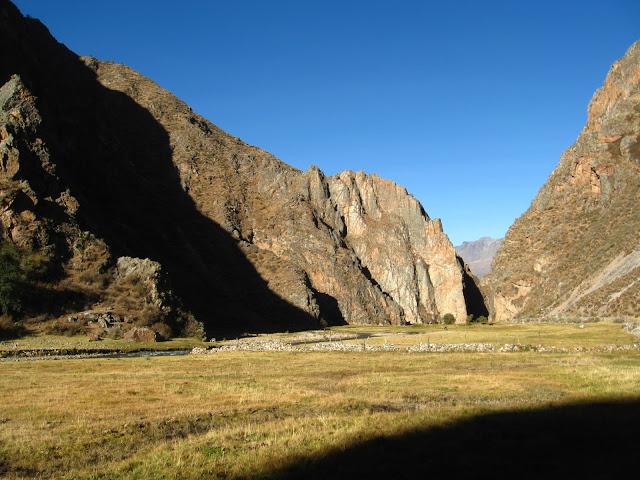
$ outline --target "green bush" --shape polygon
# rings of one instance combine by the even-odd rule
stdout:
[[[22,256],[21,252],[10,242],[2,240],[0,243],[0,311],[6,315],[11,315],[20,313],[23,308],[23,304],[26,288],[26,276],[21,262]]]
[[[487,317],[482,315],[477,317],[475,317],[472,315],[468,315],[467,320],[467,324],[477,323],[482,324],[486,324],[488,323],[488,319]]]
[[[158,322],[151,325],[151,329],[155,331],[159,336],[161,340],[168,340],[173,337],[173,332],[170,326],[165,323]]]
[[[455,323],[455,319],[454,315],[450,313],[446,313],[442,318],[444,324],[449,325],[453,324]]]
[[[0,315],[0,340],[5,340],[15,338],[23,335],[25,331],[23,326],[15,321],[8,315]]]
[[[179,307],[176,313],[176,317],[173,323],[172,331],[181,336],[196,338],[206,340],[206,334],[204,326],[202,322],[198,321],[192,313]]]

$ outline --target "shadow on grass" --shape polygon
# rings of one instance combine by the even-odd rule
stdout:
[[[303,459],[281,471],[272,473],[268,478],[352,478],[386,478],[390,479],[439,478],[601,478],[621,478],[625,475],[637,475],[640,467],[640,400],[571,405],[540,409],[486,414],[443,427],[412,431],[401,435],[376,438],[318,458]]]

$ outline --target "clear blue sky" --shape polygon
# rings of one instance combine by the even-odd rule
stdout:
[[[584,123],[588,101],[610,67],[640,35],[640,0],[521,1],[304,1],[300,0],[150,1],[17,0],[22,11],[44,21],[57,38],[78,53],[129,64],[188,102],[196,111],[229,132],[267,150],[302,170],[315,163],[329,175],[347,169],[376,173],[406,186],[422,203],[431,217],[441,217],[446,231],[455,244],[485,235],[502,236],[516,217],[523,213],[567,146],[572,144]]]

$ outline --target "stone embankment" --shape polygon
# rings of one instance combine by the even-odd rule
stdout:
[[[604,345],[593,347],[578,346],[574,347],[561,347],[531,344],[503,344],[481,343],[419,343],[411,346],[397,345],[389,343],[379,344],[369,344],[365,341],[348,343],[344,341],[327,341],[315,343],[295,343],[278,339],[265,339],[267,340],[251,341],[241,340],[210,348],[195,347],[191,353],[195,355],[201,355],[237,351],[260,352],[272,351],[279,352],[383,352],[387,351],[413,353],[499,353],[522,352],[557,353],[640,351],[640,343],[621,345]]]

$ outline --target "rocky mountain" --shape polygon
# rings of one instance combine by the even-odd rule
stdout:
[[[0,0],[0,40],[4,48],[0,64],[0,221],[2,237],[26,251],[35,252],[46,267],[35,283],[48,292],[44,318],[79,310],[110,312],[137,326],[163,324],[178,332],[203,324],[208,332],[253,331],[317,327],[320,323],[415,323],[436,321],[447,312],[462,322],[469,313],[485,313],[483,297],[441,227],[404,188],[376,176],[348,171],[329,177],[313,166],[305,172],[290,167],[270,154],[220,130],[166,90],[126,66],[77,56],[56,41],[39,21],[25,17],[9,2]]]
[[[483,237],[474,241],[464,241],[462,244],[455,247],[456,252],[468,266],[471,272],[479,278],[486,276],[491,270],[492,261],[499,248],[502,243],[502,239],[494,239],[490,237]]]
[[[493,271],[490,276],[492,310],[496,320],[535,317],[637,317],[640,313],[640,136],[640,41],[631,46],[624,56],[611,67],[603,87],[596,91],[589,106],[587,122],[574,145],[564,152],[559,163],[526,212],[510,228],[494,261]]]

